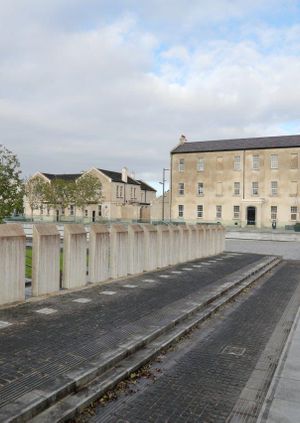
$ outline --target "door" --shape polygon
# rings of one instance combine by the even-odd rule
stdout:
[[[252,206],[249,206],[247,209],[247,225],[255,225],[256,223],[256,208]]]
[[[92,211],[92,222],[95,222],[96,215],[96,211]]]

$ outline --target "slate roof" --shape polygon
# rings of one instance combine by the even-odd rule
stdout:
[[[279,148],[285,148],[300,147],[300,135],[292,135],[288,136],[280,136],[262,137],[250,138],[228,139],[204,141],[192,142],[187,142],[178,146],[171,151],[171,154],[181,153],[204,152],[224,151],[241,150],[266,149]]]
[[[136,180],[138,181],[140,185],[142,190],[144,190],[156,192],[156,190],[149,185],[143,181],[141,180]]]
[[[73,181],[83,175],[81,174],[53,174],[42,172],[41,173],[51,181],[55,179],[60,179],[68,181]]]
[[[111,171],[102,169],[97,169],[100,171],[110,178],[111,178],[113,182],[117,182],[124,183],[122,180],[122,173],[120,172]],[[139,182],[128,176],[127,181],[128,184],[139,185],[140,185]]]

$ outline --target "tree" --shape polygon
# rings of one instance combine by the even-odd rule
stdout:
[[[44,202],[46,202],[46,194],[49,184],[40,176],[33,177],[35,178],[29,177],[25,182],[25,191],[26,199],[28,203],[31,210],[31,219],[33,219],[33,214],[34,210],[39,209]]]
[[[102,185],[98,178],[90,174],[85,174],[77,179],[76,184],[74,199],[75,206],[81,209],[83,214],[84,209],[87,204],[96,204],[102,201]]]
[[[4,218],[9,216],[15,211],[21,211],[23,208],[23,183],[21,177],[20,163],[16,155],[14,154],[4,146],[0,144],[0,222],[2,222]]]
[[[71,181],[63,179],[55,178],[57,179],[52,180],[45,191],[45,200],[51,208],[59,208],[64,209],[74,202],[74,199],[76,186],[75,182],[71,180]]]

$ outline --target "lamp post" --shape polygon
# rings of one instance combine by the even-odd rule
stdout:
[[[163,168],[163,172],[162,187],[163,191],[162,198],[162,221],[164,222],[165,203],[165,188],[166,176],[166,172],[170,170],[171,169],[165,168]]]

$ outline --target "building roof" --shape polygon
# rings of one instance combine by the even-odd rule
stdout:
[[[142,190],[144,190],[156,192],[156,190],[152,187],[143,181],[141,180],[137,180],[137,183],[138,181],[140,185]]]
[[[73,181],[82,176],[82,173],[78,174],[53,174],[41,172],[43,175],[51,181],[55,179],[60,179],[68,181]]]
[[[122,179],[122,173],[120,172],[111,171],[102,169],[97,169],[107,176],[112,179],[113,182],[117,182],[124,183]],[[138,182],[134,179],[128,176],[127,181],[128,184],[139,185],[139,182]]]
[[[171,151],[171,154],[182,153],[205,152],[223,151],[240,150],[266,149],[279,148],[285,148],[300,147],[300,135],[292,135],[288,136],[280,136],[262,137],[250,138],[228,139],[204,141],[192,142],[186,142],[179,145]]]

